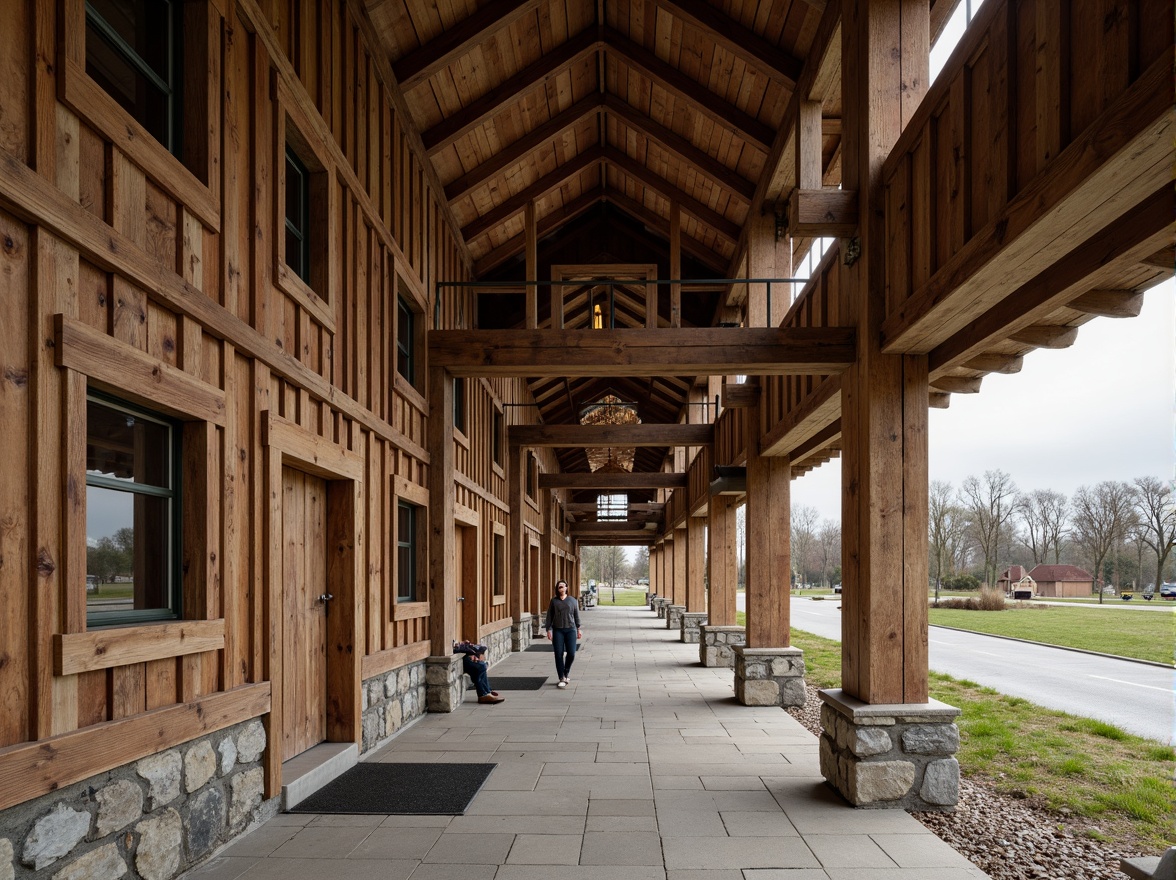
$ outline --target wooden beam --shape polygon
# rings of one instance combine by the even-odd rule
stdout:
[[[463,227],[461,231],[467,241],[489,231],[525,209],[528,203],[541,199],[570,180],[603,161],[604,156],[602,148],[592,147],[578,155],[568,162],[559,165],[552,171]]]
[[[628,504],[628,514],[641,513],[648,514],[652,516],[660,516],[664,513],[665,504],[658,502],[638,502]],[[571,502],[563,506],[567,512],[573,514],[584,513],[590,513],[595,514],[598,508],[596,502]]]
[[[654,532],[655,530],[647,528],[644,522],[613,521],[601,521],[599,522],[589,522],[577,523],[569,529],[573,534],[580,536],[606,534],[613,533],[626,536],[631,533],[640,532]]]
[[[1064,349],[1076,343],[1079,328],[1065,326],[1033,325],[1013,333],[1010,337],[1013,341],[1040,348],[1057,349]]]
[[[700,83],[660,59],[652,52],[609,27],[604,30],[603,44],[606,52],[622,60],[626,65],[672,95],[675,99],[686,103],[691,109],[731,132],[745,142],[765,153],[770,146],[774,133],[771,127],[739,109],[708,89],[705,83]]]
[[[859,214],[857,193],[833,187],[824,187],[819,189],[793,189],[789,197],[789,234],[794,236],[815,237],[821,236],[836,237],[852,236],[859,226],[858,218]]]
[[[838,373],[852,363],[854,355],[854,331],[844,328],[693,328],[632,331],[626,330],[492,330],[429,330],[429,365],[448,370],[458,376],[504,377],[714,375],[785,375]]]
[[[597,472],[595,473],[556,473],[539,475],[539,489],[601,489],[608,490],[665,489],[688,488],[688,475],[683,473],[635,473]]]
[[[1119,318],[1138,317],[1143,304],[1144,293],[1130,290],[1098,289],[1085,293],[1067,303],[1067,307],[1087,314]]]
[[[614,147],[607,147],[606,152],[606,161],[620,172],[625,174],[637,182],[655,191],[668,201],[677,203],[684,211],[732,242],[737,242],[741,231],[740,227],[725,216],[703,204],[688,194],[682,191],[643,164],[635,160]]]
[[[615,190],[608,190],[604,195],[605,199],[644,225],[664,236],[669,241],[672,237],[671,224],[667,220],[638,202]],[[681,247],[683,251],[708,267],[719,270],[721,275],[725,270],[721,256],[698,240],[682,232],[680,236]]]
[[[721,190],[737,197],[745,203],[749,203],[754,193],[754,184],[668,128],[661,125],[627,102],[614,95],[607,94],[603,97],[605,110],[654,143],[663,151],[670,153],[693,168],[703,177],[708,179]]]
[[[681,297],[682,287],[679,281],[681,277],[681,255],[682,245],[681,212],[677,202],[671,202],[670,209],[669,236],[670,255],[669,270],[671,280],[670,301],[670,318],[669,323],[671,328],[681,328]],[[647,326],[657,327],[656,314],[652,323],[647,320]]]
[[[493,0],[453,27],[443,31],[436,38],[407,54],[392,64],[393,73],[402,90],[406,93],[420,85],[444,68],[498,31],[505,28],[540,5],[541,0]]]
[[[101,629],[82,633],[55,634],[53,640],[54,674],[59,676],[210,651],[221,650],[225,645],[225,621],[221,619],[159,623],[148,627],[138,626]]]
[[[584,193],[571,202],[544,216],[538,220],[536,239],[541,239],[555,230],[579,216],[601,200],[603,196],[598,189]],[[511,258],[525,251],[526,236],[524,231],[483,256],[475,263],[474,276],[483,276]]]
[[[602,43],[595,28],[588,28],[570,39],[488,92],[472,100],[470,104],[461,110],[451,114],[422,134],[422,140],[429,155],[434,155],[457,141],[521,98],[525,94],[548,81],[600,49]]]
[[[945,409],[949,408],[950,402],[950,393],[931,390],[928,396],[928,405],[930,408]]]
[[[515,425],[508,429],[509,441],[527,447],[591,447],[595,448],[614,447],[679,447],[709,445],[714,439],[714,426],[705,424],[637,424],[633,425]]]
[[[709,38],[725,50],[759,71],[787,86],[790,90],[795,87],[803,69],[803,62],[768,41],[702,0],[657,0],[658,4],[676,18],[701,30]]]
[[[537,253],[538,237],[536,221],[536,207],[534,201],[528,201],[525,205],[524,235],[525,239],[525,278],[529,281],[533,282],[537,280],[538,272],[538,260]],[[531,283],[526,286],[525,297],[525,325],[527,329],[535,329],[538,325],[538,290],[536,284]]]
[[[967,369],[993,373],[1014,374],[1022,370],[1023,358],[1019,356],[996,354],[980,354],[965,362],[962,366]]]
[[[451,203],[466,195],[500,173],[520,162],[531,152],[545,145],[586,118],[598,112],[603,104],[603,95],[593,93],[558,114],[492,156],[480,165],[446,185],[445,190],[446,199]]]
[[[721,401],[723,409],[745,409],[759,405],[762,392],[761,386],[757,382],[731,383],[724,382],[722,386],[721,395]]]
[[[931,388],[951,393],[961,393],[966,394],[979,392],[983,380],[979,377],[940,376],[931,383]]]

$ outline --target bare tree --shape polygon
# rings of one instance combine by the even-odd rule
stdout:
[[[985,471],[983,481],[973,476],[966,477],[962,485],[962,499],[969,531],[984,558],[984,579],[990,585],[995,584],[998,572],[1000,545],[1007,531],[1014,508],[1014,500],[1017,490],[1010,475],[998,469],[993,471]]]
[[[648,579],[650,567],[650,550],[648,546],[641,546],[637,548],[630,565],[630,577],[635,581],[642,578]]]
[[[932,481],[930,485],[929,498],[929,546],[931,557],[931,572],[934,578],[937,592],[943,575],[944,563],[949,562],[954,569],[955,554],[962,537],[964,522],[963,512],[958,504],[952,484],[945,481]]]
[[[1031,554],[1034,565],[1046,563],[1052,549],[1055,564],[1060,563],[1060,544],[1067,525],[1069,503],[1063,494],[1048,489],[1039,489],[1017,497],[1016,510],[1024,527],[1022,542]]]
[[[1172,486],[1164,483],[1156,477],[1139,477],[1133,481],[1135,510],[1139,524],[1138,532],[1140,539],[1150,547],[1157,557],[1155,588],[1159,590],[1163,582],[1163,572],[1166,561],[1176,542],[1176,501],[1173,497]]]
[[[1117,481],[1102,481],[1092,488],[1080,486],[1073,499],[1074,539],[1076,544],[1083,549],[1093,564],[1093,575],[1097,587],[1100,580],[1103,563],[1108,554],[1122,537],[1133,519],[1133,489],[1129,484]],[[1099,603],[1103,602],[1103,590],[1098,588]]]
[[[829,586],[832,568],[841,560],[841,527],[839,522],[827,519],[822,522],[817,538],[817,550],[821,563],[821,577],[824,586]]]
[[[801,506],[791,509],[791,548],[793,565],[798,575],[798,586],[808,581],[807,572],[812,561],[819,513],[813,507]]]

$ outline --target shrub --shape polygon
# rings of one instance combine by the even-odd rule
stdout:
[[[969,591],[978,589],[980,586],[978,579],[971,575],[964,574],[944,578],[941,586],[945,589],[960,591]]]
[[[1006,601],[1003,592],[996,588],[986,587],[982,589],[978,602],[978,609],[985,611],[1001,611],[1005,609],[1006,605]]]

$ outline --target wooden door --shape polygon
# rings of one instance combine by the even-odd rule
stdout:
[[[323,480],[290,468],[283,468],[283,537],[282,582],[283,586],[282,755],[285,761],[326,739],[326,603],[319,598],[327,592],[327,485]]]
[[[463,537],[463,531],[461,526],[455,526],[454,540],[455,552],[455,561],[454,570],[457,581],[454,592],[456,607],[455,606],[454,625],[455,629],[454,640],[459,642],[465,639],[463,603],[465,599],[463,585],[461,581],[464,568],[464,557],[465,551]]]

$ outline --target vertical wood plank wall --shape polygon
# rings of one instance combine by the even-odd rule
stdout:
[[[185,4],[185,39],[196,33],[186,75],[185,118],[193,116],[183,163],[154,141],[84,71],[84,0],[3,0],[4,35],[0,45],[0,297],[6,319],[0,322],[0,451],[5,462],[0,501],[0,779],[37,740],[252,686],[235,705],[255,716],[271,670],[269,626],[280,610],[269,606],[268,464],[263,428],[266,411],[297,425],[318,443],[352,452],[364,462],[358,639],[365,676],[404,662],[402,649],[428,640],[428,614],[395,615],[397,497],[427,504],[425,327],[456,325],[473,311],[468,296],[448,289],[434,312],[435,282],[469,280],[470,262],[360,3],[265,0],[193,0]],[[200,496],[185,507],[183,617],[211,623],[223,637],[220,648],[54,674],[54,642],[85,633],[85,396],[88,382],[144,403],[156,393],[121,368],[140,363],[149,375],[177,376],[218,412],[210,422],[184,410],[185,481]],[[453,440],[459,449],[455,500],[478,513],[484,572],[489,573],[494,525],[509,522],[504,475],[489,459],[492,411],[506,403],[505,422],[534,420],[529,392],[522,380],[469,381],[467,436]],[[321,270],[306,284],[284,265],[280,211],[286,141],[307,154],[318,205],[314,245]],[[415,385],[397,373],[397,298],[403,298],[416,315],[418,365]],[[68,362],[63,339],[95,339],[114,371],[101,380]],[[494,603],[485,577],[482,624],[502,623],[507,605]],[[535,507],[522,513],[532,531],[550,530]],[[564,536],[551,535],[552,553],[571,553]],[[556,470],[554,455],[543,452],[542,469]]]

